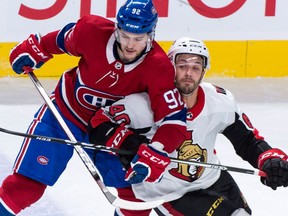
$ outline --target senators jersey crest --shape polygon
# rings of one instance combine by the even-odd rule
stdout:
[[[178,159],[195,161],[200,162],[207,162],[207,151],[206,149],[202,149],[197,143],[193,143],[193,138],[187,140],[178,148],[177,153],[177,157]],[[173,168],[169,170],[169,173],[173,176],[177,178],[181,179],[185,181],[192,182],[200,178],[204,171],[204,167],[195,166],[181,163],[178,163],[178,164],[177,168]],[[193,132],[194,131],[190,132],[191,136]]]

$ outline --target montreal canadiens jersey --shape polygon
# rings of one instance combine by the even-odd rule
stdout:
[[[186,129],[185,118],[185,110],[183,102],[179,98],[179,94],[173,83],[175,73],[172,65],[166,54],[154,40],[152,49],[137,60],[129,64],[125,64],[117,57],[116,48],[116,39],[114,33],[115,27],[115,23],[107,19],[93,15],[83,17],[75,24],[69,24],[59,31],[50,33],[42,37],[41,44],[51,54],[67,53],[71,55],[80,57],[78,66],[67,71],[63,74],[55,90],[56,102],[62,113],[71,121],[84,131],[95,112],[101,107],[109,106],[116,101],[134,93],[147,92],[150,99],[154,122],[160,126],[157,138],[159,142],[165,143],[166,135],[166,131],[170,130],[179,136],[184,138]]]
[[[187,160],[191,160],[219,164],[219,160],[214,149],[217,135],[227,128],[227,127],[235,122],[236,114],[239,115],[239,121],[243,122],[247,130],[252,130],[253,126],[247,125],[245,118],[245,114],[241,112],[234,99],[233,95],[227,90],[213,85],[209,83],[201,83],[198,92],[197,102],[195,106],[187,111],[187,130],[186,139],[179,148],[168,155],[171,157]],[[208,188],[220,177],[220,170],[206,168],[184,164],[171,162],[167,168],[161,181],[157,183],[144,182],[139,184],[132,184],[133,190],[137,198],[147,201],[158,199],[163,199],[167,202],[179,198],[189,191]],[[124,105],[125,109],[118,115],[128,114],[130,121],[127,126],[135,129],[146,128],[150,127],[150,131],[145,134],[148,137],[152,137],[156,127],[150,124],[153,124],[153,118],[148,97],[145,93],[127,96],[124,100],[119,101],[114,105]]]

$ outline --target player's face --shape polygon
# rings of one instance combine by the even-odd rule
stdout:
[[[181,93],[187,95],[191,95],[194,91],[199,85],[205,73],[205,71],[203,65],[203,58],[200,56],[192,54],[179,54],[176,56],[175,65],[176,75],[175,82],[176,86]]]
[[[135,34],[131,33],[121,30],[117,29],[118,33],[118,41],[120,44],[121,49],[118,48],[118,52],[120,57],[123,62],[130,62],[136,59],[143,51],[146,47],[147,43],[150,38],[150,35],[146,33],[142,34]]]

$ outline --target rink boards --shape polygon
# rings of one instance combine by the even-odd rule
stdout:
[[[249,40],[245,41],[237,40],[233,40],[229,41],[204,41],[209,49],[211,58],[211,67],[205,76],[210,77],[244,77],[248,78],[259,77],[281,77],[288,76],[288,65],[287,60],[288,40]],[[66,70],[77,65],[78,58],[67,55],[54,55],[54,58],[45,64],[37,73],[39,77],[58,77]],[[9,42],[4,43],[0,43],[0,76],[15,76],[15,72],[12,72],[9,60],[9,51],[18,43]],[[167,52],[173,41],[159,41],[160,44],[166,52]]]

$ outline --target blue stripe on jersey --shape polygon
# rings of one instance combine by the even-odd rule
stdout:
[[[186,121],[187,108],[183,108],[181,111],[177,112],[172,115],[168,116],[164,118],[163,122],[168,121],[180,121],[185,123]]]
[[[0,215],[3,216],[15,216],[15,214],[10,213],[2,204],[0,201]]]
[[[65,41],[65,35],[70,29],[74,27],[75,23],[71,23],[67,24],[63,29],[61,29],[57,36],[56,41],[57,44],[60,49],[65,52],[69,54],[66,49],[65,46],[64,39]]]
[[[78,126],[81,127],[80,125],[82,125],[82,128],[86,128],[88,124],[88,122],[86,122],[82,119],[78,117],[75,113],[73,109],[67,105],[67,101],[64,97],[63,94],[67,94],[66,93],[65,91],[64,93],[63,86],[65,86],[65,81],[62,79],[65,79],[65,73],[60,77],[59,84],[60,82],[59,87],[60,97],[66,107],[66,108],[69,112],[74,118],[75,119],[76,119],[79,124]],[[96,109],[95,110],[96,112]]]

